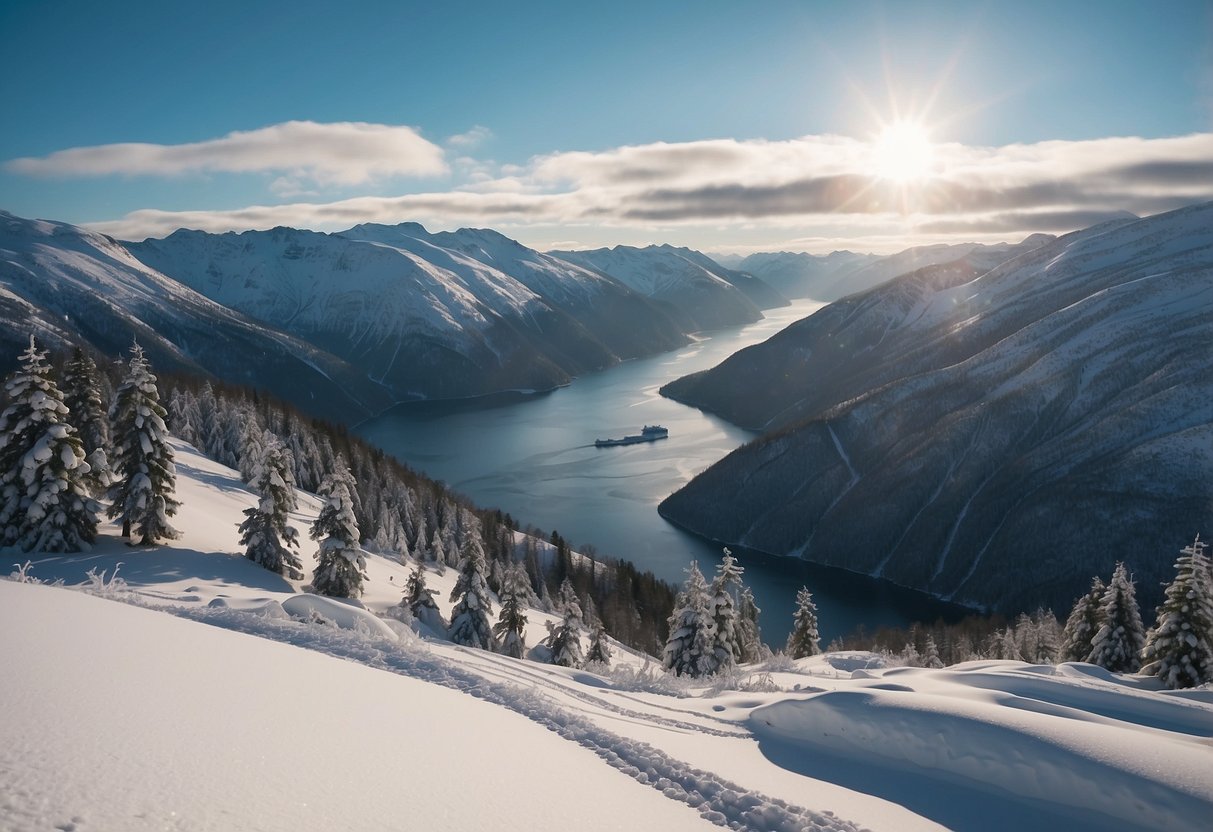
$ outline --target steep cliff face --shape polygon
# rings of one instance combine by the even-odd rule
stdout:
[[[1116,559],[1129,561],[1147,598],[1170,572],[1170,554],[1213,519],[1213,204],[1137,221],[1120,222],[1069,235],[982,273],[965,263],[921,270],[827,308],[708,372],[669,385],[667,394],[770,432],[721,461],[662,503],[662,515],[705,536],[878,575],[955,600],[1013,611],[1043,602],[1061,608],[1084,587],[1091,574],[1109,572]]]

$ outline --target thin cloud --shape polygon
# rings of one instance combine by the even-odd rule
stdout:
[[[490,129],[481,125],[475,125],[469,130],[463,133],[450,136],[446,141],[446,145],[465,152],[478,147],[492,138],[494,134]]]
[[[491,166],[461,155],[454,167],[465,179],[448,191],[252,207],[233,211],[201,212],[137,211],[118,221],[93,224],[93,228],[126,238],[164,235],[181,226],[219,231],[288,225],[328,230],[355,223],[416,220],[440,226],[477,225],[660,232],[700,230],[705,238],[721,241],[763,228],[787,230],[789,238],[882,239],[1040,231],[1067,232],[1123,211],[1143,215],[1213,198],[1213,176],[1207,175],[1213,154],[1213,133],[1161,139],[1130,137],[989,147],[937,144],[931,177],[912,183],[892,182],[874,175],[874,151],[870,143],[840,136],[810,136],[789,141],[724,140],[627,146],[600,152],[569,152],[536,157],[523,166]]]
[[[304,181],[324,186],[359,186],[385,177],[441,175],[449,171],[441,148],[422,137],[413,127],[352,122],[330,123],[291,121],[250,131],[235,131],[221,138],[178,145],[124,143],[67,149],[46,156],[12,159],[3,166],[11,172],[33,176],[71,178],[121,175],[169,177],[208,172],[243,173],[286,173],[281,182],[291,182],[299,192]]]

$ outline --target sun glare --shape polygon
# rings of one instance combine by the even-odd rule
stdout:
[[[909,182],[927,177],[932,172],[933,148],[926,129],[922,125],[911,122],[899,121],[885,126],[872,144],[874,173],[881,178],[902,182]]]

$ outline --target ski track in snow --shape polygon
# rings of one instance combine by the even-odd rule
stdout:
[[[156,607],[152,609],[219,627],[296,646],[453,689],[506,708],[587,749],[625,775],[699,811],[703,818],[721,827],[759,832],[856,832],[863,827],[827,812],[816,812],[753,791],[674,758],[647,743],[622,737],[560,706],[539,692],[494,682],[431,653],[415,640],[392,642],[363,633],[269,618],[257,613],[226,608]],[[703,727],[633,712],[627,712],[648,721],[703,732]]]

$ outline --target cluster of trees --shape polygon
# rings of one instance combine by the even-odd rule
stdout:
[[[1168,688],[1190,687],[1213,681],[1213,581],[1206,544],[1198,539],[1182,550],[1175,564],[1175,576],[1168,585],[1153,628],[1147,630],[1142,621],[1134,583],[1126,566],[1118,563],[1109,582],[1094,577],[1090,591],[1076,600],[1063,627],[1050,610],[1038,609],[1032,614],[1022,613],[1011,624],[998,617],[972,616],[953,624],[915,625],[906,630],[884,629],[870,635],[862,632],[831,642],[827,650],[869,650],[886,654],[898,664],[939,667],[976,659],[1008,659],[1043,664],[1066,661],[1087,662],[1118,672],[1140,672],[1159,677]]]
[[[729,670],[738,664],[758,661],[770,654],[762,642],[758,618],[760,613],[750,590],[743,582],[744,570],[726,547],[710,586],[694,561],[687,570],[688,577],[676,599],[674,609],[668,621],[669,634],[662,652],[663,666],[673,673],[697,678]]]
[[[663,643],[665,621],[673,602],[673,588],[624,561],[596,557],[590,548],[578,553],[562,535],[520,527],[507,513],[480,509],[441,484],[419,474],[339,426],[310,418],[288,405],[244,389],[188,377],[174,378],[169,395],[169,424],[173,432],[210,457],[237,470],[262,497],[260,506],[247,512],[241,530],[245,545],[255,548],[256,560],[290,577],[298,577],[297,534],[287,524],[292,490],[270,487],[275,481],[288,482],[325,498],[326,508],[309,533],[321,543],[311,587],[319,593],[357,597],[366,574],[358,548],[424,565],[439,573],[458,568],[461,581],[475,581],[465,570],[476,564],[488,590],[506,606],[507,582],[525,586],[525,604],[564,617],[560,589],[567,581],[582,610],[594,610],[581,623],[592,636],[598,626],[626,645],[652,653]],[[410,596],[404,606],[432,609]],[[460,624],[477,628],[481,623],[475,615]],[[434,614],[411,612],[419,620]]]
[[[155,378],[138,344],[133,345],[125,375],[114,394],[107,414],[102,407],[106,384],[92,359],[77,348],[61,372],[62,389],[46,356],[31,335],[28,348],[19,356],[20,367],[8,377],[5,387],[7,405],[0,417],[0,532],[3,544],[23,551],[72,552],[87,550],[96,537],[102,495],[109,500],[107,515],[122,522],[123,535],[144,545],[179,536],[168,519],[176,513],[175,471]]]
[[[1124,563],[1118,563],[1109,582],[1105,585],[1097,576],[1093,581],[1091,590],[1076,601],[1066,622],[1060,648],[1060,660],[1089,662],[1116,672],[1139,672],[1159,677],[1167,688],[1193,687],[1213,681],[1213,574],[1206,552],[1207,547],[1197,536],[1192,544],[1182,549],[1175,565],[1176,575],[1166,588],[1163,603],[1158,607],[1155,625],[1147,631],[1143,625],[1135,594],[1135,585]]]

